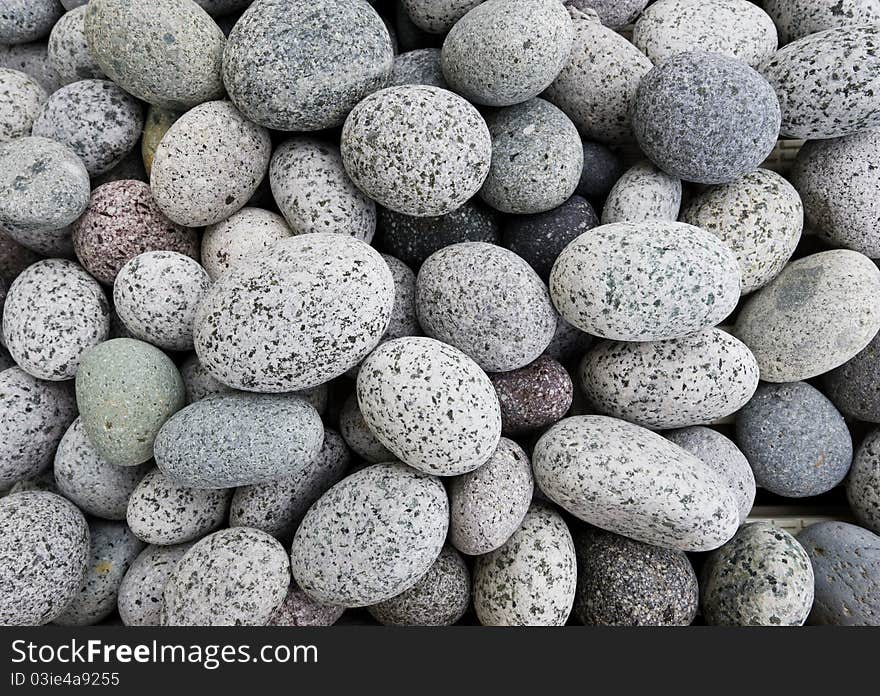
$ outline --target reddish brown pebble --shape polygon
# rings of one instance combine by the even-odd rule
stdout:
[[[526,432],[550,425],[562,418],[571,406],[573,397],[573,384],[568,372],[559,362],[548,356],[542,356],[527,366],[513,371],[489,375],[500,402],[502,417],[502,432],[506,434],[516,434]]]

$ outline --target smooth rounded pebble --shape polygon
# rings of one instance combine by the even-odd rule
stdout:
[[[797,535],[797,541],[803,546],[810,558],[815,576],[815,597],[808,621],[812,625],[880,626],[880,537],[867,530],[845,522],[831,521],[812,524]]]
[[[163,137],[156,151],[150,174],[150,186],[157,205],[172,221],[187,227],[198,227],[221,222],[245,206],[260,184],[268,169],[271,155],[271,143],[268,131],[246,120],[229,101],[203,103],[189,111],[177,120]]]
[[[835,247],[843,247],[858,251],[871,258],[880,258],[880,233],[875,222],[880,218],[880,203],[876,195],[880,182],[880,173],[875,164],[880,154],[880,133],[870,131],[841,138],[808,142],[799,150],[790,175],[791,182],[803,201],[804,216],[808,229]]]
[[[426,32],[434,34],[447,34],[453,26],[473,8],[481,4],[482,0],[402,0],[400,3],[415,26]]]
[[[35,476],[49,467],[58,444],[77,413],[74,393],[69,382],[50,382],[37,379],[16,366],[0,371],[0,490],[4,490],[20,480]]]
[[[0,68],[0,143],[30,135],[34,123],[48,97],[44,89],[35,79],[23,72],[4,68]]]
[[[0,15],[0,44],[22,44],[40,39],[48,35],[52,27],[62,14],[63,9],[59,4],[58,0],[4,0],[3,11]]]
[[[358,471],[334,486],[311,507],[297,531],[291,548],[291,567],[295,581],[313,599],[322,603],[350,607],[373,605],[400,594],[416,584],[439,556],[448,530],[449,507],[445,491],[439,480],[400,464],[378,464]]]
[[[756,359],[741,341],[720,329],[711,328],[689,336],[671,340],[639,343],[604,341],[593,348],[582,361],[579,374],[582,388],[589,404],[596,412],[622,419],[649,428],[666,429],[711,423],[735,413],[749,401],[758,386],[759,371]]]
[[[214,394],[232,392],[232,388],[217,381],[204,367],[200,362],[197,356],[193,354],[178,368],[184,383],[186,395],[186,403],[191,404]]]
[[[880,25],[835,28],[806,36],[782,48],[761,67],[761,72],[776,92],[782,112],[781,135],[785,137],[812,140],[841,137],[880,127],[880,56],[877,51],[880,40]]]
[[[474,361],[455,348],[430,338],[408,337],[385,342],[366,359],[357,378],[357,396],[364,419],[376,438],[402,461],[420,471],[445,476],[458,475],[472,471],[488,461],[497,446],[501,432],[500,409],[495,391],[489,379]],[[418,380],[411,379],[413,372],[419,376]]]
[[[758,6],[746,0],[659,0],[646,9],[640,16],[633,30],[633,44],[647,55],[654,64],[659,64],[668,58],[681,53],[698,50],[720,54],[739,59],[756,69],[777,51],[778,43],[776,27],[768,14]]]
[[[284,601],[276,610],[268,622],[268,626],[330,626],[336,623],[345,611],[344,607],[323,604],[312,599],[292,583],[288,594]]]
[[[624,172],[611,189],[602,209],[601,223],[606,224],[618,222],[631,222],[636,223],[654,219],[673,221],[678,219],[682,196],[682,184],[679,179],[664,172],[649,162],[643,160]]]
[[[618,154],[602,144],[584,140],[583,145],[584,166],[576,192],[580,196],[588,199],[594,203],[602,201],[625,170],[624,162]]]
[[[779,35],[780,43],[785,44],[811,34],[840,26],[849,26],[868,25],[880,23],[880,0],[763,0],[762,4],[763,8],[775,22]]]
[[[568,117],[558,108],[545,100],[536,98],[520,104],[498,110],[486,117],[491,138],[492,158],[489,173],[480,191],[480,198],[500,212],[524,214],[545,212],[562,204],[573,194],[579,182],[583,166],[583,149],[577,130]]]
[[[129,498],[141,480],[152,467],[149,463],[137,466],[124,467],[111,464],[99,456],[83,429],[81,419],[77,418],[60,441],[54,460],[54,476],[59,492],[74,503],[84,512],[97,517],[112,520],[125,520]]]
[[[689,626],[695,618],[699,602],[699,593],[696,574],[687,556],[682,552],[650,545],[595,528],[588,528],[575,533],[574,540],[577,562],[578,579],[573,614],[584,625],[615,626]]]
[[[502,546],[519,527],[531,504],[534,486],[530,461],[526,453],[512,440],[501,438],[498,447],[486,464],[471,472],[451,479],[449,489],[450,513],[449,542],[462,553],[474,556],[485,554]]]
[[[187,350],[193,348],[193,325],[198,306],[211,285],[211,279],[201,265],[189,257],[174,251],[152,251],[139,255],[122,267],[114,282],[113,294],[114,306],[124,324],[133,337],[146,341],[166,350]]]
[[[226,519],[228,505],[232,494],[232,490],[216,490],[194,489],[178,486],[158,469],[153,469],[140,482],[130,497],[127,513],[127,523],[134,533],[145,542],[158,545],[173,545],[195,540],[220,527]]]
[[[546,496],[577,517],[593,525],[640,541],[683,551],[706,551],[719,547],[733,536],[739,524],[738,505],[726,482],[700,460],[655,433],[624,421],[604,416],[577,416],[564,419],[548,430],[537,443],[533,455],[533,467],[537,486]]]
[[[360,458],[370,463],[377,463],[394,461],[397,457],[378,440],[365,420],[358,403],[357,394],[353,393],[347,398],[342,407],[339,418],[339,430],[346,443]]]
[[[806,382],[795,382],[787,384],[762,384],[754,396],[736,416],[736,441],[751,464],[758,485],[778,495],[796,498],[813,496],[825,493],[841,483],[849,470],[853,455],[852,439],[843,417],[823,394]]]
[[[686,181],[705,184],[729,183],[756,169],[773,150],[779,133],[780,107],[772,88],[760,74],[743,62],[727,56],[700,51],[675,55],[654,68],[640,82],[632,114],[634,130],[640,147],[653,162],[666,172]]]
[[[164,588],[176,568],[178,562],[191,547],[192,543],[171,546],[147,546],[132,562],[120,583],[117,602],[120,617],[125,626],[159,626],[161,622],[161,614]]]
[[[163,591],[162,626],[264,626],[286,597],[290,584],[290,565],[286,552],[278,541],[261,531],[247,528],[223,529],[206,537],[189,549],[179,561]]]
[[[445,89],[449,89],[442,71],[441,50],[437,48],[423,48],[399,54],[395,56],[391,77],[387,87],[413,84],[429,85]]]
[[[225,220],[208,227],[203,232],[201,243],[201,262],[211,280],[215,280],[231,267],[241,260],[265,251],[274,243],[293,234],[285,219],[273,212],[256,207],[245,207]]]
[[[456,91],[472,102],[495,107],[515,105],[535,97],[550,85],[567,61],[572,47],[573,33],[572,22],[566,10],[558,0],[521,0],[513,5],[503,0],[488,0],[479,4],[453,26],[443,43],[442,56],[443,71],[448,84]]]
[[[582,357],[593,343],[593,337],[570,324],[562,317],[558,315],[556,331],[552,340],[543,354],[560,362],[566,362],[573,359]]]
[[[801,237],[804,220],[804,206],[795,188],[779,174],[766,169],[759,169],[744,176],[736,182],[710,187],[691,199],[681,210],[681,221],[699,227],[716,235],[736,253],[742,273],[742,293],[746,294],[763,287],[779,274],[792,255]]]
[[[567,114],[584,138],[614,145],[629,143],[635,140],[630,115],[640,81],[652,67],[651,61],[622,36],[599,23],[595,17],[581,14],[574,17],[574,40],[571,54],[565,65],[543,95]]]
[[[146,343],[132,339],[120,338],[101,343],[85,353],[76,374],[76,396],[84,430],[100,456],[113,465],[132,466],[146,462],[153,456],[153,440],[164,422],[184,405],[184,385],[174,363],[158,349]]]
[[[502,432],[509,434],[519,434],[539,429],[551,425],[563,417],[571,406],[573,397],[573,384],[567,370],[553,358],[543,354],[535,361],[521,368],[509,372],[492,374],[490,378],[497,394],[501,410],[502,424]]]
[[[69,84],[80,80],[105,78],[104,74],[91,52],[85,32],[85,16],[88,8],[80,6],[64,14],[53,27],[48,40],[48,59],[63,84]]]
[[[814,576],[809,557],[804,549],[789,533],[765,521],[744,525],[732,540],[708,556],[700,576],[700,589],[702,613],[707,624],[734,626],[802,626],[810,611],[814,596]]]
[[[305,400],[297,396],[236,393],[214,395],[190,405],[173,415],[160,429],[154,445],[154,454],[157,466],[177,484],[194,488],[220,489],[267,482],[292,475],[309,466],[320,450],[323,439],[323,426],[317,411]]]
[[[90,546],[89,528],[81,512],[66,499],[52,493],[35,491],[18,493],[0,499],[0,584],[4,589],[0,599],[0,624],[7,626],[43,625],[55,619],[77,595],[88,563]]]
[[[52,623],[64,626],[90,626],[100,622],[116,610],[119,585],[130,565],[144,548],[144,543],[136,537],[124,523],[100,520],[94,520],[89,523],[91,555],[78,593],[61,614]]]
[[[48,58],[47,42],[42,41],[13,45],[0,44],[0,67],[22,71],[30,75],[40,83],[48,94],[60,87],[61,83],[55,70]]]
[[[7,348],[17,364],[35,377],[55,381],[67,380],[74,377],[84,352],[107,338],[110,329],[109,306],[101,286],[75,262],[62,259],[47,259],[29,267],[11,284],[3,310],[2,336]]]
[[[416,285],[416,307],[420,324],[425,334],[457,348],[469,356],[485,371],[502,372],[524,367],[539,356],[551,341],[556,325],[556,315],[545,284],[524,260],[509,250],[488,243],[472,242],[448,246],[436,252],[421,266]]]
[[[485,121],[476,108],[453,92],[421,84],[386,88],[367,97],[352,110],[345,122],[341,137],[341,154],[346,171],[356,185],[368,196],[385,207],[401,213],[420,217],[444,215],[460,207],[480,189],[490,169],[492,146],[490,134]],[[383,123],[381,130],[375,127],[375,123]]]
[[[732,441],[712,428],[701,426],[691,426],[686,428],[665,432],[664,436],[672,442],[699,459],[729,484],[730,489],[738,504],[740,523],[744,523],[753,506],[756,493],[755,476],[747,459]]]
[[[825,393],[838,409],[847,417],[872,423],[880,423],[880,334],[877,334],[862,351],[839,367],[823,375],[822,384]]]
[[[393,50],[389,34],[379,15],[364,0],[256,0],[243,15],[230,34],[223,61],[223,78],[231,98],[248,118],[264,126],[280,131],[313,131],[340,125],[355,105],[371,93],[383,87],[390,76],[393,60]]]
[[[557,512],[548,506],[534,505],[529,508],[521,525],[501,547],[477,558],[474,569],[474,607],[480,623],[485,626],[564,626],[569,616],[575,598],[576,576],[575,551],[571,535],[565,522]]]
[[[105,74],[118,85],[136,97],[156,106],[183,111],[206,101],[219,98],[224,93],[221,72],[225,39],[221,30],[206,12],[188,0],[153,0],[149,3],[126,0],[95,0],[88,3],[85,19],[85,32],[92,55]]]
[[[274,151],[269,171],[269,178],[273,196],[293,233],[331,232],[347,234],[366,243],[371,243],[376,227],[376,204],[357,188],[346,173],[339,148],[312,138],[298,137],[285,142]]]
[[[294,236],[280,241],[264,253],[243,260],[216,281],[201,304],[195,321],[195,348],[201,362],[214,377],[233,388],[265,392],[286,392],[321,385],[359,363],[377,344],[389,324],[394,302],[394,278],[381,256],[369,246],[346,235],[325,233]]]
[[[850,508],[861,525],[880,535],[880,431],[875,430],[868,434],[858,449],[854,458],[849,476],[846,481],[846,493]]]
[[[85,268],[99,281],[109,285],[113,283],[119,271],[128,261],[145,252],[160,250],[175,251],[193,258],[198,258],[198,235],[196,231],[182,227],[169,220],[156,204],[148,184],[134,180],[122,180],[101,185],[94,190],[86,211],[73,227],[73,242],[77,257]]]
[[[470,572],[460,554],[453,547],[445,546],[436,560],[424,576],[414,585],[399,595],[369,607],[369,613],[382,624],[388,626],[449,626],[455,624],[469,608],[471,597],[471,583]]]
[[[880,272],[871,260],[857,252],[846,250],[833,250],[810,255],[788,264],[776,278],[750,298],[741,309],[733,333],[751,349],[758,361],[762,380],[772,382],[791,382],[813,378],[841,365],[860,352],[880,330],[880,306],[875,302],[880,293]]]
[[[630,24],[636,20],[650,0],[564,0],[565,5],[585,13],[591,10],[596,13],[603,24],[613,29],[618,29]]]
[[[736,307],[740,294],[740,269],[734,253],[715,236],[701,229],[681,223],[651,220],[639,223],[617,223],[594,228],[570,243],[558,258],[551,273],[549,288],[555,307],[566,320],[581,330],[596,336],[623,341],[651,341],[681,337],[718,324]]]

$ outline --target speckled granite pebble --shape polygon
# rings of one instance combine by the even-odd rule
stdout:
[[[106,77],[91,52],[85,33],[85,16],[87,8],[81,5],[63,15],[54,26],[48,40],[48,59],[63,84],[68,84],[85,79],[100,79]]]
[[[190,404],[212,395],[232,391],[230,387],[219,382],[209,373],[199,361],[197,355],[193,355],[180,366],[179,370],[184,383],[186,395],[186,403]]]
[[[536,484],[545,495],[572,514],[589,523],[640,541],[683,551],[704,551],[716,548],[731,538],[739,524],[738,506],[726,482],[697,458],[651,431],[623,421],[603,416],[577,416],[564,419],[548,430],[536,444],[532,460]]]
[[[40,255],[16,241],[0,229],[0,277],[5,281],[7,288],[13,282],[15,278],[29,266],[40,260]]]
[[[714,429],[701,426],[693,426],[667,432],[663,435],[672,442],[696,457],[718,474],[721,478],[727,481],[739,507],[740,522],[744,523],[753,506],[756,493],[755,476],[747,459],[732,441]]]
[[[387,254],[381,254],[393,276],[395,292],[395,298],[390,321],[381,341],[385,341],[407,336],[416,336],[422,333],[417,316],[416,301],[416,276],[408,266],[396,258]]]
[[[636,223],[654,219],[673,221],[678,219],[682,196],[682,185],[679,179],[664,172],[644,159],[626,171],[618,180],[611,189],[602,210],[601,223],[606,224],[618,222],[631,222]]]
[[[842,365],[823,375],[822,384],[826,395],[845,416],[870,423],[880,423],[880,335],[878,333],[862,351]]]
[[[415,26],[426,32],[434,34],[447,34],[453,26],[472,9],[481,4],[482,0],[401,0],[401,5]]]
[[[126,626],[160,626],[164,587],[176,568],[178,562],[193,544],[188,543],[172,546],[148,546],[134,559],[124,576],[119,587],[117,603],[120,617]]]
[[[481,555],[501,547],[519,527],[529,508],[534,488],[531,466],[528,456],[518,444],[506,438],[501,438],[498,447],[487,463],[474,471],[451,479],[449,490],[450,512],[449,541],[461,552],[470,555]]]
[[[291,236],[292,232],[284,218],[275,213],[260,208],[246,207],[231,216],[227,219],[206,228],[202,236],[201,247],[201,261],[211,280],[215,280],[232,266],[243,259],[265,251],[276,241]]]
[[[270,619],[267,625],[272,626],[330,626],[336,623],[345,611],[344,607],[323,604],[312,599],[294,584],[292,584],[285,600],[276,610]]]
[[[287,141],[277,148],[271,160],[269,179],[275,201],[294,233],[331,232],[346,234],[368,243],[372,240],[376,227],[376,204],[357,188],[346,173],[339,149],[334,145],[311,138],[299,137]]]
[[[613,29],[618,29],[630,24],[638,17],[650,0],[565,0],[564,4],[585,13],[589,10],[595,11],[603,24]]]
[[[750,298],[740,311],[734,332],[754,353],[760,366],[762,380],[773,382],[791,382],[812,378],[839,366],[860,352],[880,330],[880,306],[875,302],[880,293],[880,271],[867,257],[850,250],[833,250],[810,255],[788,264],[776,278]]]
[[[474,570],[474,605],[479,622],[486,626],[564,626],[571,611],[575,595],[576,571],[575,551],[571,535],[562,517],[550,507],[534,504],[528,511],[520,527],[499,549],[478,557]]]
[[[490,168],[492,144],[488,128],[480,113],[464,99],[446,90],[424,85],[407,85],[384,89],[369,96],[355,107],[346,120],[341,137],[341,153],[346,171],[357,186],[372,199],[386,207],[401,213],[422,217],[448,214],[461,206],[481,188]],[[377,122],[384,124],[381,130],[374,129]]]
[[[583,148],[584,166],[576,192],[580,196],[588,199],[594,203],[600,202],[610,191],[614,184],[623,174],[625,170],[624,163],[620,156],[602,144],[589,141],[583,141]]]
[[[743,526],[730,542],[708,556],[700,578],[701,607],[704,619],[710,625],[747,626],[802,626],[810,611],[814,596],[814,574],[807,553],[789,533],[765,521]]]
[[[790,258],[801,238],[804,219],[804,207],[796,189],[778,173],[765,169],[759,169],[744,176],[736,182],[710,187],[690,200],[681,211],[681,220],[717,235],[737,256],[742,273],[742,293],[749,293],[765,285],[778,275]]]
[[[533,362],[521,368],[503,373],[491,374],[490,378],[497,394],[501,409],[502,431],[506,434],[518,434],[536,430],[553,424],[564,416],[572,404],[573,392],[573,385],[567,370],[552,357],[542,356]]]
[[[224,93],[221,72],[225,39],[222,32],[209,15],[188,0],[152,0],[148,4],[126,0],[95,0],[87,5],[85,31],[92,55],[107,76],[131,94],[153,105],[171,109],[184,110],[206,101],[219,98]]]
[[[137,466],[127,467],[116,466],[102,459],[86,436],[81,420],[77,418],[67,431],[59,444],[54,460],[54,476],[59,492],[73,502],[83,511],[94,516],[111,520],[125,520],[129,498],[141,479],[152,468],[149,463]]]
[[[773,19],[777,27],[781,45],[817,32],[841,26],[850,26],[867,25],[880,23],[880,0],[763,0],[762,5],[764,9]]]
[[[23,72],[4,68],[0,68],[0,143],[30,135],[33,124],[49,96],[35,79]]]
[[[558,316],[556,330],[553,338],[543,354],[561,362],[582,357],[593,343],[593,337],[568,323],[562,316]]]
[[[73,241],[77,257],[85,268],[102,283],[112,284],[121,268],[130,260],[146,251],[163,250],[175,251],[194,258],[198,258],[198,236],[196,231],[184,228],[171,222],[158,207],[147,184],[132,179],[103,184],[94,190],[86,211],[73,227]]]
[[[22,44],[40,39],[48,35],[52,27],[63,13],[63,9],[57,0],[4,0],[3,11],[0,15],[0,44]]]
[[[651,220],[639,223],[618,223],[597,227],[573,241],[557,259],[550,277],[550,293],[556,308],[566,320],[587,333],[616,340],[647,341],[681,337],[718,324],[735,308],[740,296],[740,269],[734,253],[715,236],[701,229],[681,223]]]
[[[652,67],[651,62],[626,39],[598,22],[596,17],[577,13],[574,19],[574,41],[572,53],[564,67],[543,95],[561,108],[571,119],[584,138],[610,144],[628,143],[634,139],[630,114],[640,80]]]
[[[206,537],[197,543],[181,558],[164,589],[162,616],[162,626],[265,626],[274,612],[285,599],[290,585],[290,565],[285,550],[278,541],[261,531],[247,528],[223,529]]]
[[[339,425],[340,433],[349,447],[360,457],[370,463],[376,463],[387,462],[396,460],[396,456],[378,440],[370,429],[361,412],[356,394],[351,394],[344,403],[340,412]]]
[[[19,70],[28,74],[38,81],[49,94],[61,86],[60,80],[54,68],[48,58],[47,42],[40,41],[26,44],[10,45],[0,44],[0,67]]]
[[[697,613],[699,596],[696,574],[687,556],[682,552],[650,545],[595,528],[586,528],[574,534],[578,578],[573,613],[581,623],[588,625],[611,626],[686,626],[692,623]]]
[[[412,84],[429,85],[445,89],[450,89],[442,73],[441,50],[437,48],[424,48],[399,54],[395,57],[391,77],[387,86],[396,86]]]
[[[351,607],[375,604],[397,595],[413,586],[429,569],[440,553],[447,532],[449,509],[445,491],[439,480],[400,464],[378,464],[359,471],[336,484],[312,506],[296,533],[291,550],[291,565],[294,579],[310,597],[323,603]]]
[[[134,533],[145,542],[158,545],[174,545],[198,539],[221,526],[225,521],[229,502],[232,494],[232,490],[197,490],[176,485],[158,469],[153,469],[141,481],[130,497],[127,513],[127,523]]]
[[[216,101],[201,104],[180,117],[164,135],[155,153],[150,174],[150,186],[158,207],[174,222],[189,227],[197,227],[218,223],[244,207],[257,189],[268,169],[271,153],[271,143],[268,131],[246,120],[229,101]]]
[[[500,407],[492,384],[479,366],[459,350],[431,338],[407,337],[384,343],[371,354],[364,363],[357,380],[357,395],[364,419],[378,440],[404,462],[421,471],[441,475],[459,475],[478,468],[490,458],[499,441],[501,429]],[[418,382],[412,379],[413,372],[419,376]]]
[[[125,466],[141,464],[152,457],[153,442],[163,423],[184,405],[184,387],[180,375],[172,361],[156,347],[133,339],[121,338],[104,342],[85,352],[76,375],[76,395],[83,426],[97,453],[110,463]]]
[[[0,373],[0,489],[6,489],[17,481],[34,476],[49,467],[58,444],[67,429],[76,417],[77,410],[74,393],[69,382],[56,383],[39,380],[17,367],[10,367]]]
[[[3,310],[2,334],[6,346],[18,365],[37,378],[56,381],[67,380],[74,377],[84,352],[107,338],[110,326],[108,301],[100,285],[75,262],[59,259],[48,259],[29,266],[11,285]]]
[[[846,482],[846,493],[850,507],[860,524],[880,535],[880,431],[875,430],[868,434],[858,449],[852,463],[852,468]]]
[[[0,499],[0,584],[4,589],[0,599],[0,624],[7,626],[43,625],[55,619],[77,595],[88,562],[90,545],[88,526],[83,516],[75,506],[60,496],[45,492],[23,492]]]
[[[394,278],[381,256],[369,246],[346,235],[325,233],[294,236],[276,243],[268,252],[242,260],[214,283],[199,309],[195,325],[195,346],[201,362],[215,378],[235,388],[266,392],[284,392],[321,385],[359,363],[376,345],[388,326],[394,302]]]
[[[377,13],[364,0],[257,0],[247,10],[231,32],[224,56],[223,74],[226,87],[232,99],[248,118],[266,127],[284,131],[312,131],[339,125],[354,106],[372,92],[384,86],[390,76],[393,59],[392,45],[388,31]]]
[[[706,184],[728,183],[757,168],[773,150],[779,133],[780,107],[772,88],[760,74],[743,62],[731,57],[699,51],[676,55],[651,70],[639,84],[632,114],[634,130],[640,147],[653,162],[668,173],[687,181]]]

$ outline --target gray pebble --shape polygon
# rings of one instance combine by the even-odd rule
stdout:
[[[825,374],[822,381],[825,394],[844,415],[851,418],[872,423],[880,423],[880,335],[878,333],[862,351],[839,367]]]
[[[164,587],[174,572],[178,562],[193,544],[188,543],[174,546],[147,546],[134,560],[129,567],[119,587],[117,604],[121,620],[127,626],[159,626],[161,622],[161,615]]]
[[[565,0],[564,4],[585,13],[589,10],[594,11],[605,26],[614,29],[618,29],[630,24],[635,20],[648,4],[650,0]]]
[[[68,12],[60,18],[53,28],[48,40],[48,59],[63,85],[86,79],[100,79],[106,77],[92,54],[85,33],[85,15],[88,9],[82,5]]]
[[[417,315],[416,302],[416,276],[408,266],[393,256],[381,254],[391,272],[394,280],[395,298],[390,321],[381,341],[385,341],[407,336],[416,336],[422,333]]]
[[[601,223],[606,224],[618,222],[631,222],[636,223],[654,219],[673,221],[678,219],[682,196],[682,184],[679,179],[664,172],[644,159],[626,171],[618,180],[611,189],[602,210]]]
[[[184,383],[186,395],[186,405],[191,404],[214,394],[226,393],[233,390],[229,387],[219,382],[209,373],[199,361],[197,355],[193,355],[180,366],[180,373]]]
[[[38,40],[48,35],[52,27],[62,14],[63,9],[57,0],[4,0],[3,11],[0,15],[0,44],[19,44]]]
[[[563,362],[576,357],[581,358],[593,343],[593,337],[570,324],[560,314],[557,318],[557,327],[553,338],[545,351],[544,355],[548,356],[558,361]]]
[[[441,50],[437,48],[425,48],[399,54],[395,57],[391,77],[387,86],[398,86],[412,84],[429,85],[444,89],[450,89],[442,73]]]
[[[471,10],[482,3],[482,0],[401,0],[400,4],[407,13],[415,26],[426,32],[434,34],[447,34],[455,24]]]
[[[345,611],[344,607],[323,604],[312,599],[292,583],[288,594],[284,601],[276,610],[268,622],[268,626],[330,626],[336,623]]]
[[[47,41],[40,41],[26,44],[10,45],[0,44],[0,67],[22,71],[36,79],[46,91],[48,95],[58,89],[62,83],[48,57]]]
[[[33,78],[27,74],[20,71],[0,68],[0,143],[30,135],[34,123],[48,97],[42,86]]]
[[[205,228],[202,236],[201,247],[201,263],[212,280],[216,280],[228,269],[243,259],[266,251],[272,244],[293,234],[285,219],[275,213],[255,207],[245,207],[225,220]]]
[[[846,482],[846,492],[849,505],[860,524],[876,533],[880,534],[880,431],[875,430],[869,433],[859,447],[853,460],[852,467]]]
[[[623,175],[625,168],[621,157],[607,147],[599,143],[584,140],[583,148],[584,165],[576,193],[594,203],[599,202],[608,194],[616,181]]]
[[[340,413],[339,422],[339,430],[346,443],[360,458],[370,463],[393,462],[398,458],[376,438],[364,418],[359,406],[356,394],[351,394],[344,403]]]
[[[771,16],[777,27],[781,45],[811,34],[836,27],[866,25],[880,23],[880,0],[763,0],[762,7]]]

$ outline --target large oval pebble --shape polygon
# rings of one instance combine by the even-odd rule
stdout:
[[[841,26],[880,24],[880,0],[763,0],[762,7],[771,16],[777,27],[781,45],[817,32]]]
[[[201,263],[211,279],[215,280],[227,270],[243,259],[267,250],[275,242],[292,235],[292,231],[283,217],[270,211],[254,207],[245,207],[225,220],[207,227],[203,232],[201,244]]]
[[[44,89],[35,79],[23,72],[4,68],[0,68],[0,142],[4,142],[21,137],[30,135],[33,125],[48,97]]]
[[[654,219],[673,221],[678,219],[682,196],[682,184],[679,179],[664,172],[648,161],[642,161],[633,166],[620,177],[611,189],[602,209],[602,225],[618,222],[631,222],[636,223]]]

